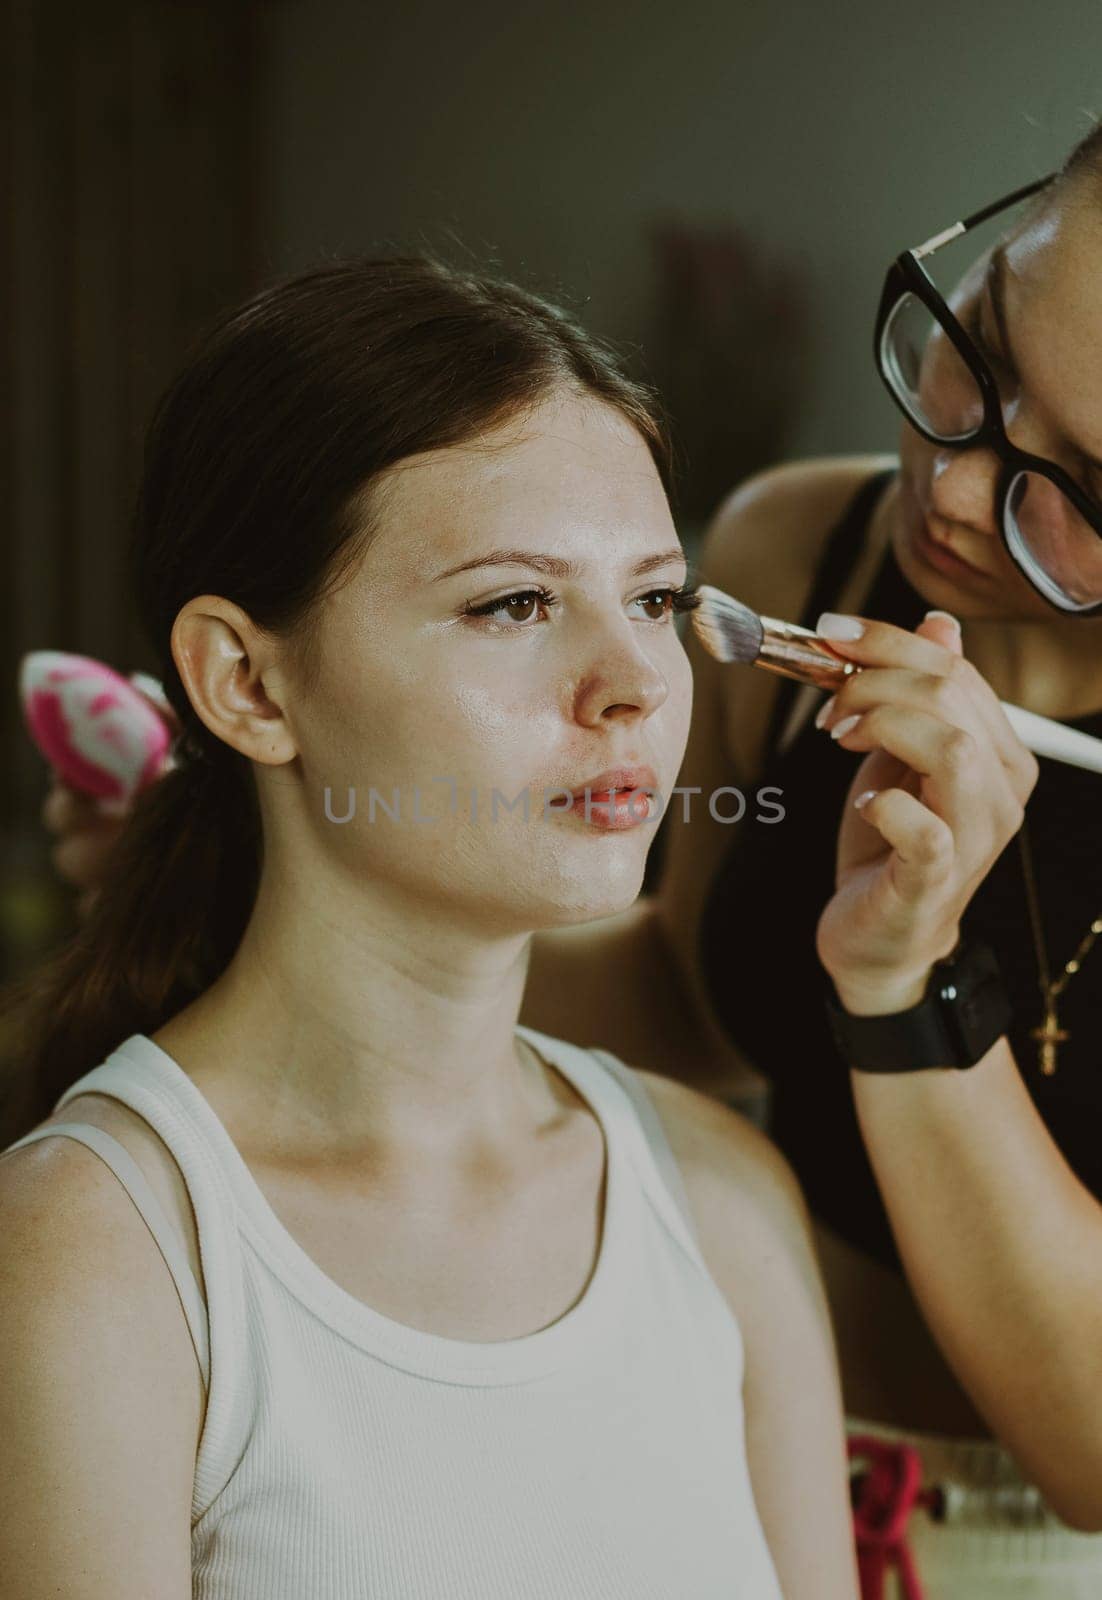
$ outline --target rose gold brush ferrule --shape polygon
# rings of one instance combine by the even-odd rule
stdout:
[[[859,665],[837,655],[828,644],[811,630],[774,618],[760,616],[764,637],[755,664],[778,674],[825,689],[834,689],[860,669]]]

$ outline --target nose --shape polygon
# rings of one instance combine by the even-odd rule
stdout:
[[[995,452],[988,448],[942,449],[936,451],[932,462],[930,491],[932,510],[946,521],[964,524],[975,530],[998,537],[995,515],[995,502],[1001,463]],[[1001,410],[1004,430],[1011,443],[1028,452],[1044,454],[1045,445],[1023,395],[1019,392],[1002,398]]]
[[[629,636],[606,637],[597,648],[576,686],[574,712],[576,721],[584,725],[596,727],[614,720],[643,720],[658,710],[668,697],[669,683],[666,675],[654,662],[641,642]],[[642,626],[628,622],[622,627],[632,629]]]
[[[945,522],[962,524],[993,537],[999,537],[995,521],[995,497],[1000,465],[998,458],[991,449],[978,448],[958,449],[939,448],[932,458],[930,480],[930,503],[934,514]]]

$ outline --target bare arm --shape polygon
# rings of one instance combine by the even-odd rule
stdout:
[[[927,1071],[888,1077],[852,1074],[861,1126],[909,1279],[942,1349],[985,1417],[1066,1522],[1087,1531],[1102,1530],[1102,1208],[1072,1173],[1035,1110],[1004,1038],[970,1071]]]
[[[0,1161],[0,1209],[5,1222],[0,1251],[0,1567],[0,1596],[7,1600],[148,1600],[188,1600],[191,1594],[190,1509],[201,1405],[197,1368],[174,1286],[146,1226],[114,1176],[93,1153],[65,1138],[15,1151]]]
[[[746,1356],[744,1387],[747,1454],[754,1495],[785,1600],[856,1600],[857,1584],[841,1398],[828,1313],[810,1239],[808,1219],[795,1179],[774,1146],[745,1120],[685,1086],[646,1073],[646,1081],[681,1167],[705,1258],[739,1322]]]
[[[1074,1176],[1032,1104],[1004,1038],[968,1071],[941,1068],[887,1075],[852,1074],[861,1126],[909,1278],[931,1328],[975,1403],[1064,1519],[1080,1529],[1102,1529],[1102,1207]],[[959,632],[943,619],[931,619],[912,635],[874,623],[846,649],[867,667],[839,696],[828,720],[853,717],[844,746],[869,753],[851,789],[876,795],[858,812],[848,804],[841,825],[837,892],[819,923],[819,951],[846,1008],[855,1015],[887,1015],[921,999],[931,964],[956,944],[963,910],[976,885],[1017,829],[1038,769],[1016,739],[986,682],[960,656]]]

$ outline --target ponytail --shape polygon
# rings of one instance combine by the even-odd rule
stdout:
[[[174,768],[140,797],[108,860],[92,908],[76,934],[58,953],[14,988],[4,1034],[12,1033],[0,1095],[0,1150],[48,1115],[63,1091],[133,1032],[152,1033],[211,984],[229,964],[251,914],[258,880],[260,834],[254,784],[246,761],[224,745]]]

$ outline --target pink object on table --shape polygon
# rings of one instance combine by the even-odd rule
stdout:
[[[897,1574],[900,1600],[922,1600],[923,1590],[907,1537],[909,1519],[917,1508],[935,1509],[939,1492],[922,1488],[923,1467],[918,1451],[910,1444],[864,1435],[849,1435],[848,1452],[851,1462],[865,1463],[866,1469],[858,1479],[854,1523],[862,1600],[884,1600],[889,1574]]]
[[[79,655],[47,650],[28,653],[20,666],[20,690],[26,722],[33,740],[65,784],[92,797],[125,805],[163,773],[173,736],[167,722],[128,680],[101,662]]]

